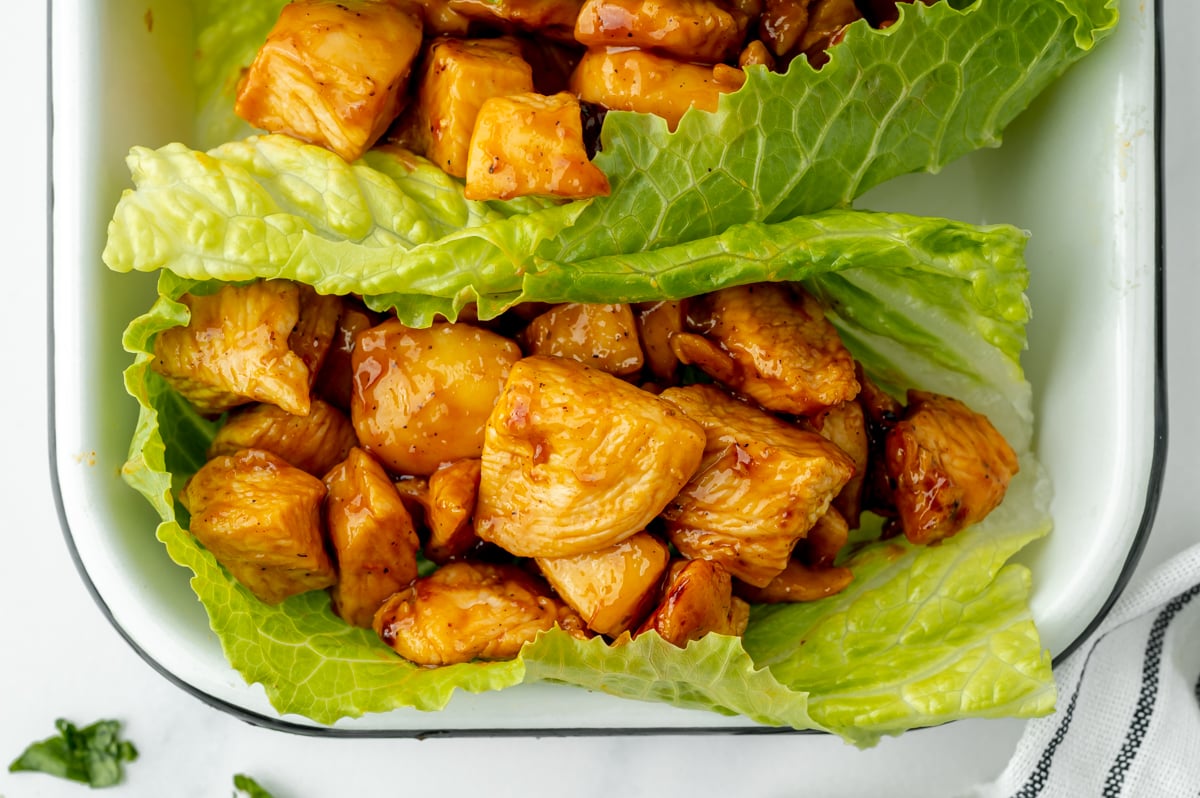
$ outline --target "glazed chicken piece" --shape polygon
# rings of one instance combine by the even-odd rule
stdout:
[[[423,61],[415,111],[419,140],[425,142],[424,154],[447,173],[461,178],[466,176],[470,141],[480,107],[487,98],[534,91],[532,68],[522,57],[520,44],[514,38],[464,39],[446,37],[437,39],[428,45]]]
[[[703,431],[678,408],[611,375],[570,360],[535,356],[517,362],[487,424],[476,523],[476,534],[518,556],[557,557],[581,554],[612,546],[644,529],[678,492],[698,466],[705,445]]]
[[[464,554],[478,543],[472,522],[476,505],[480,479],[481,463],[479,459],[465,459],[441,468],[429,476],[425,518],[430,534],[424,548],[425,557],[436,563],[443,564]]]
[[[858,528],[862,506],[862,496],[864,481],[868,472],[869,444],[865,414],[862,405],[855,401],[846,401],[825,409],[807,418],[809,426],[816,432],[833,443],[850,457],[855,467],[855,474],[834,499],[833,505],[852,527]]]
[[[797,543],[827,510],[832,499],[850,478],[855,467],[847,455],[817,434],[796,428],[732,397],[712,385],[695,385],[665,390],[661,396],[703,427],[707,436],[701,468],[662,512],[670,541],[685,558],[715,560],[734,576],[754,586],[764,586],[785,569]]]
[[[289,337],[289,347],[303,362],[310,376],[310,389],[315,383],[333,343],[343,306],[342,300],[339,296],[318,294],[312,287],[297,282],[300,293],[300,308],[297,322]]]
[[[1009,481],[1018,472],[1018,460],[1013,450],[986,417],[973,411],[958,400],[932,393],[910,390],[905,414],[887,434],[885,459],[888,476],[894,486],[893,497],[903,532],[910,542],[924,544],[942,540],[981,520],[1003,500]]]
[[[375,615],[373,626],[380,638],[404,658],[419,665],[438,666],[466,662],[476,659],[496,660],[512,658],[540,632],[558,626],[580,637],[586,636],[579,617],[564,604],[552,596],[547,588],[517,566],[464,562],[447,564],[388,598]]]
[[[239,87],[234,111],[253,126],[275,133],[282,133],[328,148],[347,161],[354,161],[375,143],[403,108],[408,77],[422,42],[422,19],[402,0],[296,0],[286,5]]]
[[[291,414],[308,414],[310,375],[301,357],[289,349],[289,338],[300,316],[300,290],[295,283],[273,279],[243,286],[227,285],[214,294],[202,296],[185,295],[179,300],[191,310],[188,325],[165,330],[157,335],[151,367],[202,413],[216,414],[253,401],[275,404]]]
[[[212,459],[191,478],[179,496],[181,502],[191,515],[190,531],[239,582],[262,601],[273,605],[300,593],[329,587],[337,581],[334,567],[325,549],[321,527],[321,505],[327,491],[322,481],[266,451],[250,449]]]
[[[592,304],[570,303],[556,306],[533,320],[520,336],[527,354],[569,358],[617,376],[636,374],[642,369],[643,355],[632,311],[628,304]]]
[[[313,392],[344,412],[349,413],[353,388],[353,371],[351,361],[357,336],[361,332],[374,326],[378,323],[374,317],[364,309],[346,305],[339,316],[333,339],[321,369],[313,386]]]
[[[844,516],[832,505],[817,521],[797,547],[796,552],[802,562],[814,568],[829,568],[833,566],[838,555],[849,539],[850,527]]]
[[[675,129],[684,113],[693,106],[706,111],[716,111],[720,94],[738,90],[745,83],[745,72],[722,63],[710,66],[691,63],[637,49],[593,48],[586,52],[572,74],[570,88],[582,100],[611,109],[651,113],[663,117],[671,130]]]
[[[295,466],[319,478],[344,459],[357,443],[353,427],[348,418],[337,409],[321,400],[313,399],[307,416],[293,415],[273,405],[259,404],[235,412],[218,431],[208,451],[208,458],[212,458],[251,448],[269,451]]]
[[[418,576],[416,555],[419,543],[411,518],[402,500],[382,466],[363,450],[357,447],[323,478],[327,489],[326,515],[330,539],[336,554],[338,581],[331,591],[334,613],[352,625],[370,629],[376,611],[389,596],[406,587]]]
[[[682,303],[678,301],[664,300],[658,302],[642,303],[637,306],[637,318],[639,334],[645,354],[645,363],[652,375],[658,380],[667,384],[674,383],[678,372],[679,362],[670,345],[670,337],[684,331],[684,320]]]
[[[824,62],[823,52],[839,40],[846,26],[863,17],[854,0],[765,0],[763,13],[759,20],[759,36],[774,56],[786,59],[805,53],[816,66]]]
[[[471,20],[467,17],[450,8],[444,0],[415,0],[415,5],[420,8],[423,25],[423,34],[427,37],[446,36],[467,37],[470,29]]]
[[[738,50],[743,38],[743,33],[734,14],[721,3],[710,0],[666,0],[650,3],[639,0],[585,0],[575,25],[575,40],[589,47],[632,47],[655,50],[685,61],[713,64],[729,60]]]
[[[808,59],[814,67],[819,67],[829,60],[828,50],[841,41],[848,25],[863,18],[854,0],[816,0],[810,5],[808,25],[798,45],[799,49]]]
[[[361,444],[395,474],[431,475],[440,465],[467,458],[478,458],[483,450],[484,427],[513,364],[522,356],[517,344],[488,330],[464,324],[437,323],[426,329],[411,329],[392,319],[360,334],[352,358],[355,381],[350,414]]]
[[[704,560],[689,560],[672,562],[662,600],[638,630],[638,634],[654,630],[670,643],[680,647],[709,633],[739,636],[744,632],[749,620],[749,604],[732,593],[732,578],[720,564]]]
[[[583,124],[579,99],[567,92],[547,96],[529,92],[485,99],[479,109],[469,147],[464,195],[471,200],[509,199],[530,194],[572,199],[606,196],[610,193],[610,185],[604,173],[590,161],[583,137]]]
[[[770,70],[774,70],[776,65],[776,58],[761,40],[755,39],[747,44],[738,56],[737,63],[740,68],[744,69],[749,66],[763,66]]]
[[[697,365],[714,378],[772,411],[806,416],[856,397],[859,390],[853,359],[816,300],[798,288],[779,283],[762,283],[719,290],[688,303],[688,321],[698,332],[672,336],[672,347],[682,362]]]
[[[445,5],[451,10],[469,19],[478,21],[493,27],[525,29],[551,38],[567,40],[571,38],[583,0],[445,0]]]
[[[771,54],[778,58],[785,58],[799,50],[798,45],[808,27],[810,0],[764,0],[763,12],[759,20],[759,37]]]
[[[559,596],[580,615],[589,630],[614,638],[628,630],[645,616],[658,597],[658,589],[671,557],[667,546],[652,535],[641,532],[615,545],[598,551],[562,558],[538,558],[537,563],[542,573]]]
[[[813,568],[796,560],[792,560],[782,572],[762,588],[739,583],[734,588],[736,594],[747,601],[760,604],[789,603],[815,601],[839,593],[851,583],[853,575],[849,569],[841,567]]]

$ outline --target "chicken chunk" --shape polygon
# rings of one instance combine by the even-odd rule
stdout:
[[[704,560],[676,561],[671,566],[662,600],[638,630],[638,634],[654,630],[670,643],[680,647],[709,633],[739,636],[744,632],[749,620],[749,604],[732,594],[732,581],[728,572],[719,564]]]
[[[512,565],[457,562],[446,565],[390,597],[380,608],[374,618],[374,629],[383,641],[404,658],[420,665],[440,666],[480,659],[494,660],[512,658],[539,633],[557,626],[580,637],[585,635],[580,618],[529,574]]]
[[[682,362],[697,365],[714,378],[772,411],[806,416],[855,397],[859,391],[854,362],[832,325],[826,320],[819,304],[802,290],[780,283],[762,283],[718,290],[688,304],[688,322],[702,334],[686,333],[671,337],[673,349]]]
[[[289,337],[289,348],[301,359],[309,373],[310,389],[314,383],[332,346],[343,307],[342,299],[337,296],[319,294],[309,286],[297,283],[300,293],[299,317]]]
[[[313,387],[313,392],[344,412],[349,413],[353,388],[353,371],[351,361],[358,333],[377,325],[378,321],[365,309],[347,306],[341,312],[330,348]]]
[[[583,123],[578,98],[566,92],[549,96],[527,93],[487,98],[480,106],[471,138],[467,162],[465,196],[472,200],[508,199],[528,195],[543,195],[571,200],[610,194],[610,185],[604,173],[590,161],[583,137]]]
[[[208,451],[209,458],[235,453],[239,450],[252,448],[270,451],[292,465],[320,478],[332,467],[343,460],[357,443],[353,427],[348,418],[334,407],[320,400],[313,399],[307,416],[292,415],[273,405],[259,404],[237,412],[218,431]]]
[[[838,555],[848,542],[850,527],[847,521],[835,507],[831,506],[816,522],[798,546],[796,552],[804,563],[815,568],[828,568],[834,565]]]
[[[614,545],[642,530],[670,501],[698,467],[705,444],[703,430],[674,406],[609,374],[563,358],[529,357],[516,364],[487,424],[476,523],[477,535],[519,556],[557,557],[581,554]]]
[[[523,59],[520,44],[513,38],[465,39],[445,37],[429,43],[422,68],[416,107],[416,124],[422,128],[420,135],[427,141],[424,154],[446,172],[460,178],[466,176],[470,141],[480,107],[487,98],[534,91],[533,75],[530,65]]]
[[[657,50],[685,61],[713,64],[731,59],[742,42],[742,32],[733,14],[721,3],[710,0],[666,0],[650,3],[639,0],[585,0],[575,25],[575,40],[589,47],[632,47]]]
[[[846,401],[823,410],[807,418],[812,429],[849,455],[855,466],[855,474],[833,501],[833,505],[852,527],[858,528],[861,513],[863,485],[868,471],[869,445],[865,414],[862,405],[855,401]]]
[[[522,356],[517,344],[490,331],[464,324],[437,323],[426,329],[409,329],[393,319],[360,334],[352,358],[354,377],[351,417],[361,444],[395,474],[430,475],[441,465],[466,458],[478,458],[483,451],[484,427],[513,364]]]
[[[571,91],[584,101],[612,109],[656,114],[666,119],[669,128],[674,130],[685,112],[693,106],[706,111],[716,111],[720,94],[739,90],[745,82],[745,73],[739,69],[723,64],[708,66],[690,63],[636,49],[594,48],[586,52],[571,75]]]
[[[179,498],[191,515],[190,531],[237,580],[262,601],[274,605],[296,594],[328,587],[336,582],[335,570],[323,543],[320,514],[326,490],[322,481],[266,451],[251,449],[211,459],[188,481]]]
[[[817,57],[838,41],[846,26],[862,18],[855,0],[812,0],[808,10],[808,23],[803,35],[797,44],[796,49],[818,63],[823,63],[825,59]]]
[[[464,39],[469,34],[471,20],[449,7],[445,0],[415,0],[416,4],[420,9],[423,22],[423,32],[426,37],[445,36],[456,36]]]
[[[798,46],[808,27],[810,0],[764,0],[764,9],[759,21],[759,38],[774,57],[785,58],[798,51]]]
[[[661,396],[703,427],[707,436],[701,468],[663,511],[669,539],[683,556],[717,561],[735,577],[752,585],[763,586],[785,569],[797,543],[827,510],[831,501],[853,473],[853,462],[835,446],[814,433],[797,428],[733,398],[710,384],[667,389]]]
[[[944,539],[987,516],[1003,499],[1009,482],[1019,468],[1016,454],[987,418],[953,398],[914,390],[908,392],[908,404],[904,416],[887,434],[885,459],[887,472],[894,486],[893,497],[904,534],[911,542],[923,544]]]
[[[330,537],[336,555],[338,580],[331,593],[334,611],[351,625],[371,628],[374,614],[388,597],[409,585],[418,576],[416,555],[419,543],[411,518],[402,500],[382,466],[361,448],[353,448],[345,460],[332,469],[323,479],[327,489],[326,515]]]
[[[445,0],[446,6],[457,14],[493,26],[530,30],[551,38],[570,39],[582,4],[583,0]]]
[[[652,535],[641,532],[615,545],[598,551],[563,558],[538,558],[537,563],[542,573],[559,596],[580,615],[588,628],[597,633],[615,637],[628,630],[642,618],[657,600],[660,583],[669,563],[670,554],[667,546]]]
[[[408,77],[422,42],[422,21],[404,0],[296,0],[286,5],[239,87],[234,111],[253,126],[327,147],[347,161],[357,160],[385,131],[403,107]]]
[[[679,362],[670,345],[670,337],[684,331],[684,321],[682,303],[678,301],[664,300],[659,302],[643,303],[637,307],[637,317],[639,334],[645,354],[645,362],[650,372],[656,379],[668,384],[673,383],[678,372]]]
[[[782,572],[763,587],[755,587],[740,583],[734,589],[736,594],[751,603],[766,604],[815,601],[841,592],[853,581],[853,574],[850,569],[839,567],[813,568],[796,560],[792,560]]]
[[[466,553],[478,542],[472,522],[476,505],[480,479],[481,463],[479,459],[465,459],[441,468],[429,477],[426,504],[426,521],[430,533],[424,549],[426,557],[436,563],[443,564]]]
[[[643,356],[633,314],[628,304],[592,304],[571,303],[555,306],[532,321],[521,336],[526,353],[569,358],[621,377],[641,371]]]
[[[308,414],[310,374],[302,359],[289,348],[289,337],[300,316],[300,290],[295,283],[273,279],[242,286],[228,285],[211,295],[195,296],[186,293],[180,300],[191,311],[188,325],[162,331],[155,339],[152,368],[201,412],[214,414],[255,401],[274,404],[291,414]]]

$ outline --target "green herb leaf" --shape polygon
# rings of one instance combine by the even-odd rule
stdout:
[[[120,722],[113,720],[103,720],[81,729],[65,719],[59,719],[54,723],[60,734],[32,744],[9,766],[9,772],[36,771],[87,784],[95,789],[119,784],[123,777],[122,763],[134,761],[138,755],[133,743],[119,739]]]
[[[261,786],[252,778],[243,774],[236,774],[233,779],[236,790],[245,793],[251,798],[274,798],[272,794]]]

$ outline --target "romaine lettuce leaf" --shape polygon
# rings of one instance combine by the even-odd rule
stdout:
[[[673,133],[659,117],[623,112],[609,112],[602,130],[602,149],[596,160],[612,184],[612,196],[583,203],[577,219],[540,248],[543,259],[562,262],[644,250],[710,236],[734,224],[756,221],[773,222],[833,207],[846,207],[868,189],[892,177],[915,171],[935,172],[967,151],[1000,145],[1002,130],[1047,86],[1114,29],[1120,0],[975,0],[971,2],[901,4],[901,20],[884,31],[859,22],[851,25],[823,68],[814,71],[803,58],[795,60],[786,75],[750,68],[744,89],[722,98],[717,113],[690,111]],[[234,84],[269,30],[281,0],[194,0],[201,25],[199,50],[215,56],[197,76],[202,112],[196,146],[206,150],[247,129],[232,113]]]
[[[1004,504],[983,523],[934,548],[886,542],[866,546],[849,559],[857,579],[844,593],[818,603],[756,610],[745,640],[712,635],[680,651],[651,634],[613,648],[598,640],[583,643],[557,631],[543,634],[514,661],[424,669],[402,662],[368,631],[348,627],[330,613],[327,594],[311,592],[274,607],[264,605],[239,586],[189,534],[170,490],[199,466],[214,429],[149,370],[154,334],[186,321],[186,309],[175,300],[185,291],[207,291],[215,285],[161,272],[159,302],[129,327],[124,345],[137,356],[126,381],[143,408],[126,477],[151,498],[164,519],[157,532],[173,558],[196,573],[192,582],[231,663],[251,682],[261,682],[279,712],[303,714],[321,722],[399,707],[442,708],[456,690],[473,692],[538,681],[572,684],[625,697],[743,715],[763,723],[833,731],[863,746],[885,734],[968,716],[1045,713],[1055,700],[1048,656],[1041,648],[1028,609],[1029,573],[1006,562],[1014,552],[1049,529],[1047,482],[1030,454],[1029,390],[1017,361],[1025,341],[1023,234],[1010,228],[979,229],[953,222],[838,210],[821,218],[841,246],[813,248],[806,258],[785,258],[754,279],[800,279],[828,304],[848,343],[897,390],[918,386],[987,398],[993,419],[1021,452],[1022,468]],[[880,223],[897,242],[891,257],[846,258],[842,251],[858,252],[855,235],[868,235]],[[758,225],[756,236],[769,239],[788,225]],[[889,348],[861,347],[883,332]],[[748,272],[734,269],[716,281],[745,279]],[[864,283],[881,291],[878,299],[862,289]]]

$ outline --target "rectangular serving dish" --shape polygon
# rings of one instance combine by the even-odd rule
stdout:
[[[914,175],[889,182],[859,200],[860,208],[913,212],[983,223],[1010,222],[1033,232],[1027,255],[1032,275],[1029,293],[1034,310],[1025,370],[1035,390],[1036,451],[1053,479],[1055,532],[1020,556],[1034,572],[1033,610],[1047,647],[1061,659],[1103,615],[1135,564],[1156,505],[1165,445],[1165,414],[1161,368],[1161,266],[1157,38],[1160,9],[1129,0],[1116,34],[1057,83],[1008,129],[1004,146],[962,158],[938,175]],[[525,686],[487,695],[458,695],[442,713],[399,711],[321,726],[273,711],[260,686],[248,686],[226,661],[182,570],[153,536],[157,519],[152,509],[119,478],[137,413],[120,380],[129,359],[120,344],[122,329],[155,295],[152,275],[113,275],[99,260],[111,211],[128,179],[123,159],[131,144],[155,146],[189,138],[192,116],[190,21],[184,3],[55,1],[52,6],[53,193],[51,292],[52,449],[63,526],[82,576],[117,629],[156,670],[197,696],[252,722],[311,733],[404,735],[651,730],[768,730],[747,721],[546,685]]]

